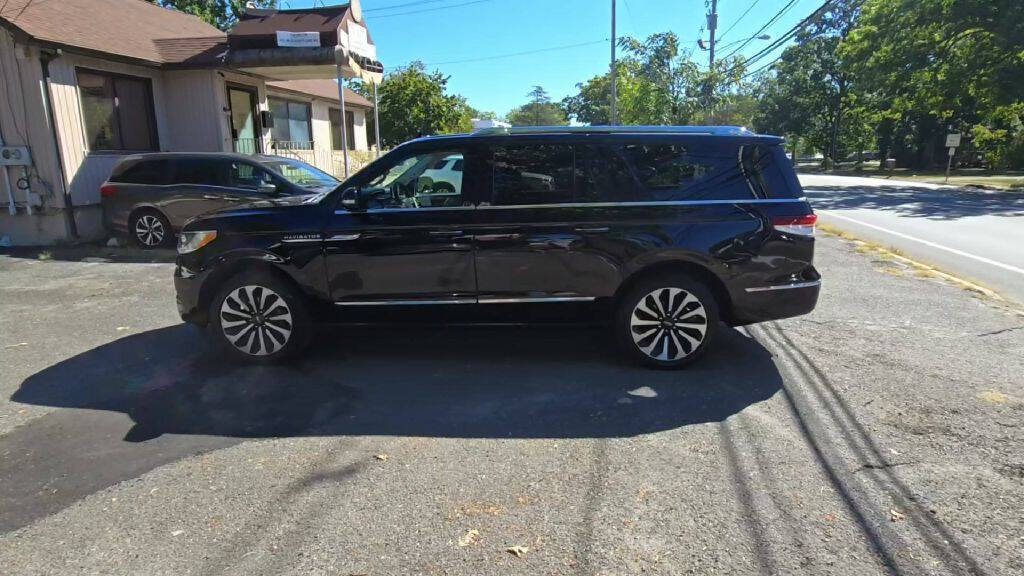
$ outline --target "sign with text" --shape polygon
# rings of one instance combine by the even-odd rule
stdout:
[[[321,46],[319,32],[298,32],[276,31],[278,47],[315,48]]]
[[[951,148],[955,148],[960,146],[961,138],[961,133],[948,133],[946,139],[946,147]]]
[[[339,30],[339,44],[346,48],[353,53],[374,60],[377,58],[375,45],[370,43],[368,37],[367,29],[360,25],[349,22],[347,35],[344,30]]]

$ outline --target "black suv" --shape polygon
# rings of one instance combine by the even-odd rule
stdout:
[[[583,301],[609,312],[610,326],[625,353],[646,366],[674,368],[690,363],[707,348],[720,322],[739,325],[809,313],[816,304],[821,279],[813,264],[815,218],[778,138],[731,127],[490,128],[472,134],[421,138],[398,146],[332,191],[311,196],[265,200],[204,215],[187,222],[180,237],[175,282],[179,311],[185,320],[209,327],[213,337],[233,355],[263,361],[288,357],[302,349],[325,303],[344,316],[371,307],[409,310],[418,304],[482,310],[522,302],[548,308]]]

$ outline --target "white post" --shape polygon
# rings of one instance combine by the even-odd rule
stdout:
[[[345,86],[341,66],[337,66],[337,77],[340,108],[340,131],[342,143],[344,170],[344,178],[347,179],[349,175],[349,164],[347,134],[346,109],[345,102]]]
[[[373,84],[374,108],[374,117],[375,121],[374,125],[376,150],[376,157],[379,158],[381,153],[381,149],[382,145],[380,140],[379,119],[379,115],[378,111],[379,107],[377,84],[375,81]]]

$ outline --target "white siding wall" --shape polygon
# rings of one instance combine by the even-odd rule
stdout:
[[[208,70],[199,71],[164,71],[164,97],[167,119],[166,151],[191,151],[214,152],[224,151],[222,118],[224,114],[217,96],[218,85],[216,72]]]
[[[366,115],[366,110],[359,108],[350,108],[354,113],[354,127],[353,131],[355,136],[354,142],[356,150],[368,150]]]
[[[0,29],[0,68],[3,74],[0,96],[0,132],[6,145],[28,146],[35,165],[31,182],[31,191],[43,197],[44,206],[60,208],[64,205],[63,193],[60,183],[55,143],[50,126],[47,122],[43,94],[44,84],[38,50],[16,45],[7,30]],[[13,188],[17,179],[21,174],[20,169],[11,168],[9,172]],[[0,177],[0,194],[3,204],[7,204],[7,191]],[[15,188],[16,202],[20,204],[25,201],[25,194]]]
[[[169,148],[169,125],[165,110],[163,76],[161,72],[154,69],[71,54],[67,54],[51,62],[50,66],[51,82],[51,94],[60,146],[73,203],[76,207],[98,205],[100,201],[99,187],[108,177],[113,166],[124,154],[113,152],[92,153],[88,150],[77,82],[76,71],[77,67],[147,78],[151,80],[157,128],[159,149],[164,150]]]
[[[329,116],[329,108],[326,102],[319,100],[312,100],[311,112],[312,118],[312,132],[314,143],[314,147],[317,151],[324,152],[328,152],[332,149],[331,130]]]

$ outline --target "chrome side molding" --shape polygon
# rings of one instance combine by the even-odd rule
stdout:
[[[816,281],[811,281],[788,284],[759,287],[750,287],[745,289],[747,293],[770,291],[806,288],[820,286],[821,284],[821,280],[814,280]]]
[[[580,296],[551,296],[547,297],[534,297],[512,298],[490,297],[483,297],[479,298],[479,303],[484,304],[530,303],[568,302],[586,302],[596,300],[596,297]]]
[[[477,304],[477,298],[451,298],[453,299],[431,300],[368,300],[346,301],[336,301],[334,305],[343,306],[370,306],[393,305],[433,305],[456,304]]]
[[[547,297],[526,297],[518,298],[486,297],[476,298],[470,297],[430,300],[370,300],[336,301],[335,306],[376,306],[399,305],[435,305],[458,304],[496,304],[529,303],[581,302],[588,302],[596,300],[596,297],[586,296],[551,296]]]
[[[463,210],[510,210],[556,208],[590,208],[613,207],[689,206],[745,204],[778,204],[801,203],[808,202],[806,197],[798,198],[784,198],[770,199],[756,198],[713,200],[648,201],[632,202],[559,203],[545,204],[515,205],[502,205],[498,206],[488,205],[448,207],[398,208],[383,208],[369,209],[362,213],[408,212],[421,211],[440,211]],[[346,210],[336,210],[334,214],[349,214],[353,213]]]

